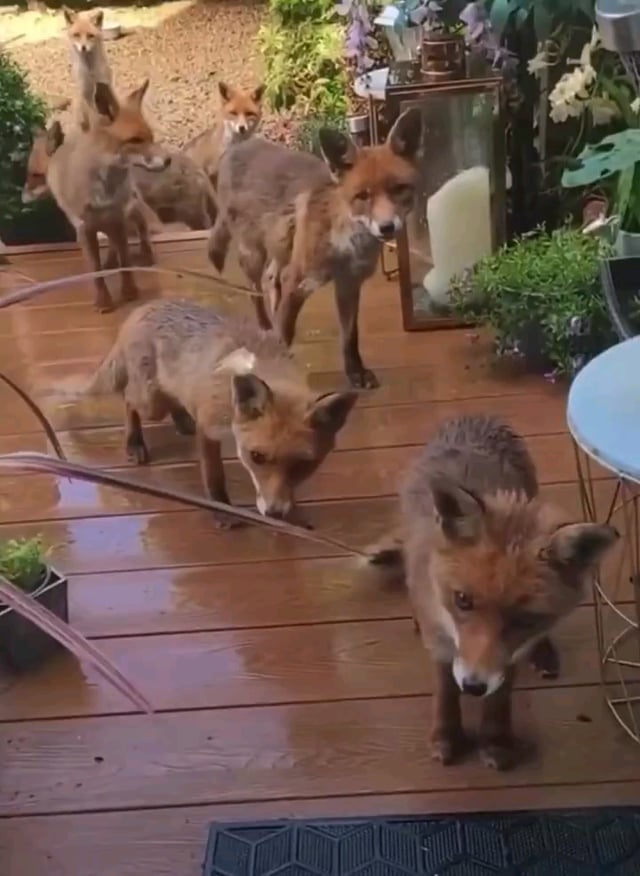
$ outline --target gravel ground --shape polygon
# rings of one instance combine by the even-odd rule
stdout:
[[[260,80],[263,65],[255,40],[266,11],[265,0],[214,0],[207,2],[176,0],[149,7],[103,7],[106,21],[118,23],[133,31],[106,45],[117,88],[124,90],[136,87],[147,76],[152,79],[145,105],[158,139],[179,146],[213,123],[219,105],[217,83],[221,79],[237,84],[254,85]],[[35,91],[41,94],[64,124],[70,115],[58,109],[73,95],[68,49],[64,34],[64,19],[61,12],[5,12],[0,13],[0,29],[3,41],[9,40],[8,51],[27,72]],[[273,117],[266,119],[265,133],[279,126]]]

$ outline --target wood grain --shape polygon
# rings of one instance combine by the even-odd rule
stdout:
[[[163,806],[371,793],[372,787],[382,794],[488,787],[567,784],[575,778],[575,763],[589,764],[590,782],[640,781],[640,760],[622,731],[613,727],[597,686],[574,688],[569,698],[563,688],[516,692],[514,699],[516,729],[539,747],[530,761],[508,775],[491,771],[472,758],[463,769],[445,769],[431,761],[427,741],[429,698],[417,697],[170,713],[151,716],[124,716],[6,724],[0,728],[0,756],[4,765],[0,799],[0,815],[58,813]],[[581,713],[591,720],[578,720]]]
[[[406,598],[401,598],[395,613],[404,613],[403,619],[197,633],[101,640],[101,649],[123,669],[158,711],[169,711],[384,697],[425,695],[432,693],[432,665],[413,627]],[[109,687],[93,670],[80,669],[71,657],[64,655],[20,681],[0,676],[0,718],[18,720],[132,712],[131,704]],[[563,625],[556,638],[562,653],[562,674],[555,684],[563,687],[596,683],[600,678],[591,606],[578,609]],[[518,680],[519,687],[540,687],[540,679],[525,665]]]

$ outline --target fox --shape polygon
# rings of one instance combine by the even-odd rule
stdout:
[[[134,184],[142,199],[152,212],[148,217],[149,231],[162,232],[162,223],[181,222],[192,230],[204,230],[213,226],[217,215],[215,194],[206,174],[189,159],[177,150],[166,150],[171,162],[164,170],[148,172],[145,167],[134,166],[130,168]],[[47,170],[52,155],[67,137],[59,121],[55,121],[48,130],[40,129],[34,131],[32,145],[28,158],[25,182],[22,191],[22,202],[28,203],[51,194],[46,181]]]
[[[96,85],[102,83],[113,87],[113,78],[102,36],[104,13],[100,9],[78,12],[63,6],[63,12],[67,26],[67,36],[70,48],[72,69],[80,100],[76,102],[76,113],[82,130],[88,130],[90,123],[90,113]]]
[[[206,172],[212,183],[216,184],[219,161],[223,153],[231,143],[248,139],[258,130],[262,116],[262,107],[265,85],[261,84],[250,90],[229,85],[221,81],[218,86],[221,103],[219,114],[215,124],[189,141],[183,148],[184,153]]]
[[[135,165],[153,173],[166,169],[171,161],[170,156],[154,143],[153,133],[142,112],[142,103],[149,84],[148,79],[121,101],[109,86],[99,82],[95,89],[94,102],[98,117],[87,131],[78,131],[77,136],[65,140],[60,124],[53,124],[44,147],[49,159],[46,174],[46,186],[75,229],[91,270],[98,271],[101,267],[98,232],[103,232],[110,241],[109,261],[116,254],[121,267],[131,267],[126,229],[133,222],[139,235],[143,260],[148,264],[153,263],[148,224],[149,211],[133,182],[130,170]],[[103,277],[95,280],[95,307],[100,313],[113,310],[113,300]],[[125,270],[121,280],[122,300],[129,301],[138,297],[138,290],[132,274]]]
[[[466,753],[468,742],[462,725],[461,694],[484,698],[480,731],[480,755],[487,766],[501,771],[516,764],[519,748],[511,727],[511,695],[517,665],[528,657],[541,671],[557,674],[557,653],[548,633],[581,602],[596,567],[620,536],[611,525],[573,521],[563,511],[540,499],[536,468],[524,441],[508,424],[493,415],[460,416],[442,423],[404,475],[399,489],[399,527],[391,539],[372,550],[369,563],[405,580],[417,631],[433,662],[435,679],[431,749],[433,758],[447,766]]]
[[[417,178],[417,161],[422,139],[422,115],[416,107],[400,114],[383,144],[359,148],[349,136],[337,130],[322,128],[318,134],[323,159],[255,137],[230,146],[221,158],[217,182],[218,218],[209,237],[208,255],[216,269],[222,273],[231,239],[236,241],[240,265],[257,294],[254,300],[259,323],[264,329],[273,325],[288,345],[293,342],[298,315],[309,294],[329,281],[333,281],[341,331],[344,367],[351,385],[356,388],[374,388],[379,385],[376,375],[363,364],[358,341],[358,311],[362,283],[374,273],[382,242],[392,239],[399,232],[413,204]],[[266,309],[269,298],[274,302],[270,315]],[[277,288],[274,296],[265,285]]]
[[[178,433],[189,435],[195,433],[204,491],[210,498],[229,504],[220,443],[223,432],[231,430],[238,459],[254,483],[257,510],[264,516],[291,520],[295,513],[295,490],[317,470],[333,446],[355,403],[356,395],[353,391],[333,392],[318,395],[309,387],[305,370],[295,360],[275,332],[262,330],[246,317],[222,316],[214,310],[192,302],[167,299],[140,306],[131,313],[121,327],[116,340],[87,389],[89,395],[112,393],[121,395],[125,403],[125,446],[128,459],[139,466],[148,463],[151,457],[142,431],[142,418],[156,422],[170,416]],[[218,527],[229,528],[233,522],[228,515],[213,515]]]

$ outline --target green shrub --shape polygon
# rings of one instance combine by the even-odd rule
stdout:
[[[333,5],[320,0],[270,0],[270,20],[260,29],[259,40],[266,67],[265,83],[267,99],[275,110],[295,109],[305,114],[310,113],[331,119],[338,119],[345,116],[347,109],[347,73],[344,57],[344,31],[339,22],[333,20]]]
[[[8,54],[0,49],[0,236],[8,243],[12,238],[12,228],[26,214],[34,212],[34,206],[23,205],[21,201],[21,191],[24,180],[26,161],[31,146],[32,130],[45,124],[46,113],[44,103],[31,92],[24,74]]]
[[[522,237],[482,260],[462,277],[453,281],[451,293],[454,309],[462,317],[489,325],[495,331],[497,352],[502,355],[522,355],[530,360],[537,359],[557,373],[575,373],[590,358],[612,343],[614,337],[599,279],[599,260],[611,254],[610,244],[580,231],[564,228],[554,232]]]
[[[43,576],[46,565],[46,555],[40,537],[10,540],[0,543],[0,575],[26,592],[30,592],[38,586]]]

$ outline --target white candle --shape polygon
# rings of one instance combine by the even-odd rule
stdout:
[[[492,250],[490,182],[488,167],[476,166],[463,171],[450,179],[428,199],[426,209],[431,255],[434,267],[425,275],[423,285],[433,302],[440,305],[447,305],[449,301],[449,287],[451,279],[473,265]]]

